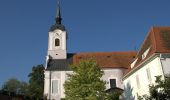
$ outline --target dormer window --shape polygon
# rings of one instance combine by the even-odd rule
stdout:
[[[60,41],[57,37],[55,40],[55,46],[60,46]]]
[[[142,54],[142,59],[144,59],[147,55],[149,53],[150,47]]]
[[[131,67],[132,69],[135,65],[138,59],[138,57],[135,61],[134,60],[132,64],[131,62]]]

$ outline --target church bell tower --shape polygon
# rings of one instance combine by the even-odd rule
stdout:
[[[56,20],[55,24],[53,25],[52,26],[50,29],[48,36],[48,49],[47,58],[50,59],[66,59],[67,57],[66,47],[68,46],[66,46],[67,40],[67,35],[66,30],[64,26],[61,21],[62,21],[60,9],[60,4],[58,3],[57,15],[55,20]]]

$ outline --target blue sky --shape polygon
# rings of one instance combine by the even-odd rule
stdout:
[[[143,41],[147,33],[152,26],[170,26],[170,5],[169,7],[170,1],[168,0],[61,0],[61,11],[63,19],[63,23],[67,29],[69,38],[68,43],[68,52],[99,52],[122,51],[126,51],[138,49]],[[57,8],[57,0],[0,0],[0,86],[5,81],[10,78],[14,77],[20,80],[26,81],[28,80],[27,75],[31,72],[31,68],[35,65],[44,64],[47,51],[48,33],[49,29],[54,22],[55,17]]]

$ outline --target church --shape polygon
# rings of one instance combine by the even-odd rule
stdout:
[[[106,81],[106,90],[113,88],[118,88],[124,90],[124,94],[125,100],[136,100],[138,95],[143,95],[148,94],[149,89],[147,84],[154,83],[155,79],[154,75],[155,76],[160,75],[165,75],[170,72],[170,37],[170,27],[153,27],[148,34],[143,44],[138,52],[134,51],[120,52],[109,52],[79,53],[67,53],[67,40],[69,36],[67,33],[66,28],[62,23],[62,19],[60,9],[60,5],[58,5],[56,20],[55,24],[51,26],[48,35],[48,49],[46,59],[44,85],[44,95],[47,96],[47,99],[54,100],[59,100],[65,97],[63,84],[68,77],[67,74],[73,73],[72,72],[69,65],[73,64],[77,64],[81,61],[91,59],[95,60],[104,72],[104,75],[102,76],[102,80]]]

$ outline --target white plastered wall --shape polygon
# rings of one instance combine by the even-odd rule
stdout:
[[[67,57],[66,52],[67,48],[66,47],[66,40],[67,42],[66,35],[66,31],[62,31],[58,29],[55,30],[51,32],[49,32],[48,43],[48,54],[47,55],[52,57],[54,59],[66,59],[66,55]],[[60,41],[60,45],[59,46],[55,46],[55,40],[57,37]]]
[[[44,95],[46,95],[48,99],[55,100],[60,100],[61,96],[60,98],[61,94],[61,88],[60,84],[61,86],[61,81],[60,76],[61,78],[61,72],[57,71],[45,71],[45,78],[44,91]],[[59,85],[58,89],[58,93],[54,94],[52,94],[52,89],[51,91],[52,85],[52,81],[54,80],[58,80],[58,87]]]
[[[110,79],[116,79],[116,86],[122,89],[123,89],[123,84],[122,79],[123,77],[123,73],[125,69],[121,68],[117,68],[113,69],[109,68],[111,69],[103,69],[104,73],[103,77],[102,75],[102,80],[106,81],[106,89],[109,89],[110,87],[110,81],[109,83]]]
[[[51,72],[51,80],[55,80],[55,79],[59,80],[59,87],[60,85],[59,93],[54,95],[52,93],[51,96],[49,96],[50,92],[49,94],[50,89],[49,91],[50,87],[49,89],[50,85],[50,73],[49,71],[45,71],[45,78],[44,91],[44,95],[47,95],[48,93],[48,98],[54,99],[56,100],[60,100],[60,98],[64,98],[65,96],[64,92],[64,88],[63,83],[64,85],[65,79],[66,81],[68,77],[67,74],[71,74],[74,72],[70,71],[55,71]],[[111,78],[115,78],[116,80],[117,87],[124,89],[123,88],[122,78],[123,76],[123,71],[126,69],[118,68],[116,69],[106,69],[102,70],[104,71],[104,74],[102,78],[101,79],[105,81],[106,81],[107,85],[106,83],[106,89],[109,89],[110,87],[109,79]],[[54,98],[59,98],[57,99]]]
[[[127,87],[130,82],[130,87],[132,90],[132,92],[131,93],[135,100],[137,100],[137,94],[141,96],[147,94],[149,94],[149,89],[148,85],[151,83],[154,84],[155,82],[155,78],[156,80],[155,76],[162,75],[163,75],[162,67],[160,62],[160,58],[158,57],[157,57],[151,61],[143,66],[132,74],[126,78],[124,79],[123,84],[124,82],[125,91],[128,90],[129,87]],[[149,82],[146,70],[148,68],[150,69],[151,77],[151,82]],[[136,77],[137,74],[139,77],[139,79],[140,87],[137,86]],[[130,94],[125,94],[126,96]]]
[[[55,100],[60,100],[60,99],[65,97],[64,90],[64,86],[63,85],[66,79],[67,79],[67,75],[68,73],[72,73],[72,71],[45,71],[45,78],[44,91],[44,95],[47,95],[48,99]],[[52,80],[58,80],[59,84],[59,90],[57,91],[60,91],[56,94],[52,94],[51,92]],[[51,76],[50,78],[50,74],[51,72]],[[50,79],[51,77],[51,81],[50,83]]]
[[[170,54],[161,54],[160,58],[161,56],[161,63],[163,67],[163,71],[165,75],[166,75],[170,74]]]

